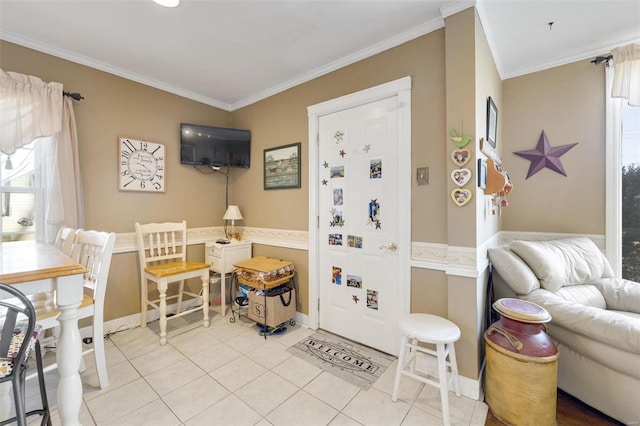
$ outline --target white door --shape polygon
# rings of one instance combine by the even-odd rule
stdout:
[[[399,111],[409,106],[401,104],[398,95],[318,117],[317,186],[318,231],[317,236],[317,270],[319,305],[319,327],[331,332],[391,354],[397,354],[399,343],[397,324],[400,315],[408,311],[410,234],[409,209],[410,179],[406,164],[410,162],[410,151],[401,145],[408,142],[401,134],[409,130],[402,128]]]

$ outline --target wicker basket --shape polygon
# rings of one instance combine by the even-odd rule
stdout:
[[[267,289],[276,287],[289,281],[294,275],[294,266],[291,262],[270,258],[263,256],[258,256],[235,264],[236,269],[234,271],[236,274],[239,282],[254,288]]]

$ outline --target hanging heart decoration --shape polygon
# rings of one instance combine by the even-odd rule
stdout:
[[[463,167],[465,165],[470,161],[471,157],[471,151],[466,148],[462,149],[457,149],[451,152],[451,161],[459,167]]]
[[[456,205],[460,207],[465,205],[471,200],[472,196],[472,191],[468,189],[454,189],[451,193],[451,197],[453,201]]]
[[[451,179],[457,186],[462,187],[466,185],[472,177],[472,173],[470,169],[466,168],[459,168],[461,169],[456,169],[451,172]]]

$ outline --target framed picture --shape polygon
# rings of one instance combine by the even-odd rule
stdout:
[[[301,160],[300,156],[301,142],[291,144],[264,150],[264,190],[276,189],[301,188]]]
[[[481,158],[478,161],[477,173],[478,179],[478,187],[482,189],[486,189],[487,181],[487,164],[485,160]]]
[[[496,106],[491,97],[488,97],[487,104],[487,123],[486,138],[489,144],[494,148],[496,148],[497,138],[497,127],[498,111]]]

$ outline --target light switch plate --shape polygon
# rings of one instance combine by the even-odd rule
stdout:
[[[428,184],[429,180],[429,168],[427,167],[418,167],[416,170],[416,179],[417,185],[424,185]]]

